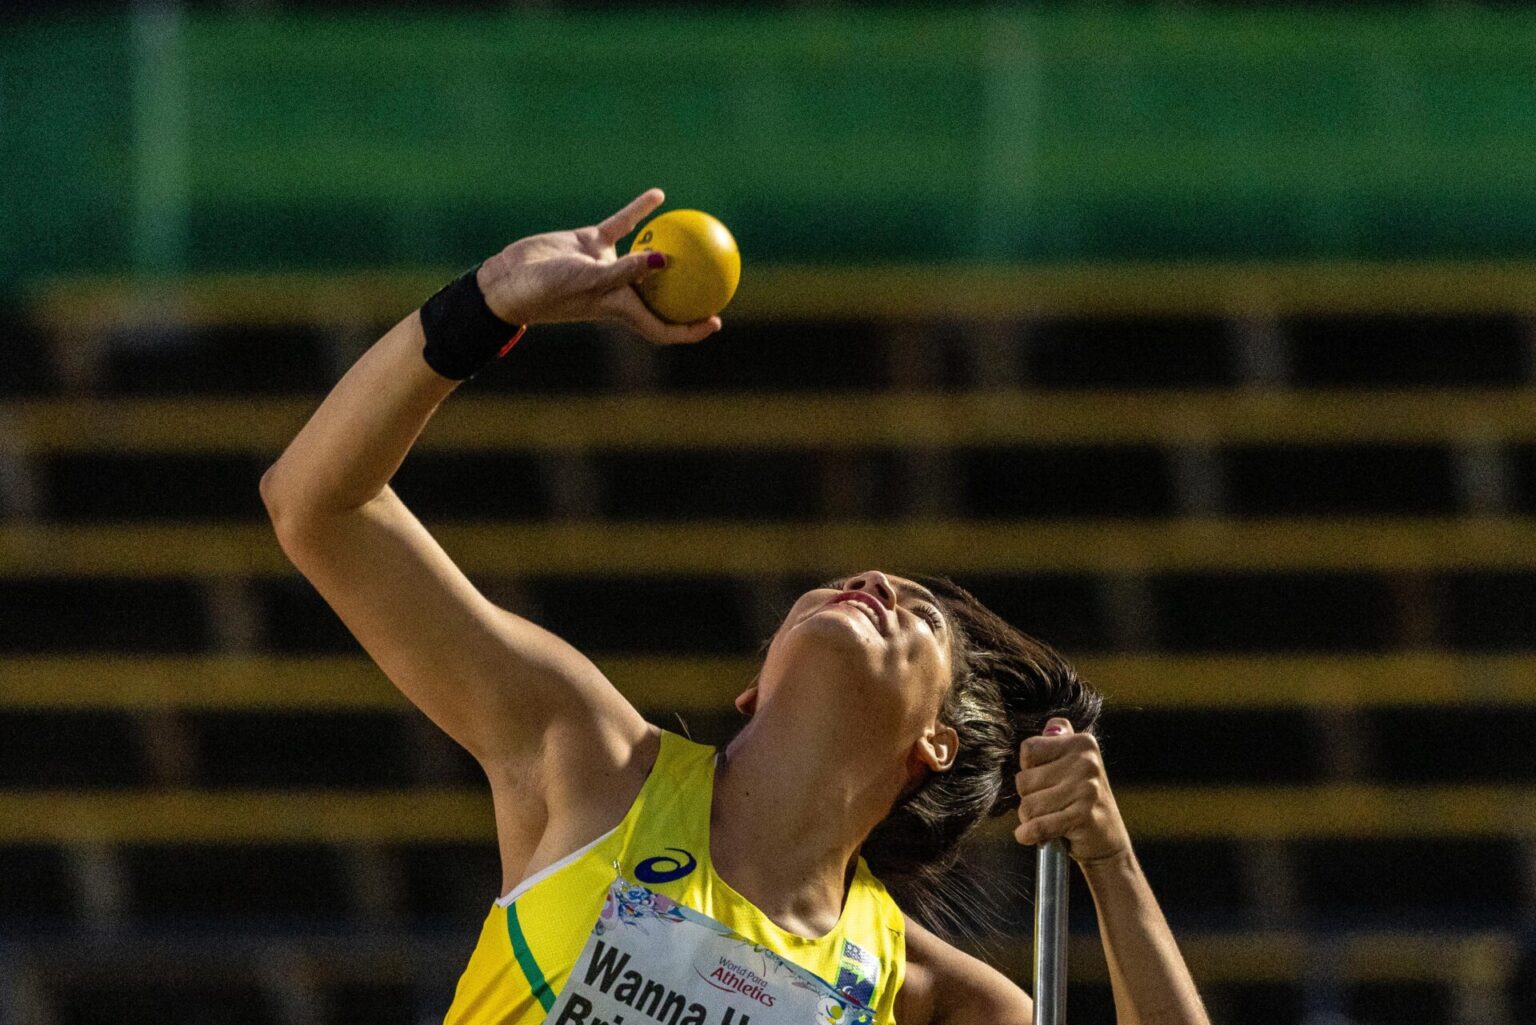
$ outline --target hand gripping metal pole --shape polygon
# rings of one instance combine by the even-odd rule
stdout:
[[[1070,860],[1060,840],[1038,845],[1036,856],[1035,920],[1034,935],[1034,1025],[1064,1025],[1065,1017],[1067,973],[1067,915]]]

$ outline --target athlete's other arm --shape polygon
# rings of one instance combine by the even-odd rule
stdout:
[[[1209,1020],[1178,947],[1136,858],[1106,776],[1095,737],[1075,734],[1066,719],[1052,719],[1046,726],[1051,735],[1030,738],[1021,745],[1016,785],[1021,797],[1015,838],[1024,845],[1064,838],[1093,895],[1115,1001],[1117,1025],[1209,1025]],[[901,991],[903,1021],[933,1025],[1030,1025],[1034,1016],[1030,997],[997,971],[907,920],[907,975]]]
[[[1020,800],[1015,838],[1023,845],[1063,838],[1091,890],[1110,976],[1118,1025],[1210,1025],[1193,979],[1132,848],[1130,838],[1109,785],[1097,740],[1092,734],[1076,734],[1067,719],[1053,718],[1046,724],[1045,735],[1027,738],[1020,747],[1020,770],[1015,777]]]
[[[906,916],[906,973],[897,997],[896,1020],[904,1025],[1031,1025],[1034,1016],[1031,997],[994,967],[956,948]]]
[[[655,733],[587,658],[560,638],[487,600],[471,583],[387,484],[433,413],[459,382],[441,377],[424,362],[420,314],[413,312],[382,337],[352,366],[261,480],[260,492],[284,552],[327,601],[383,672],[420,708],[479,761],[491,782],[507,883],[527,866],[541,839],[554,832],[582,833],[620,818],[648,769]],[[651,190],[597,226],[524,238],[485,262],[477,277],[492,312],[512,324],[607,319],[623,321],[654,343],[697,342],[720,326],[717,318],[687,326],[665,324],[649,313],[630,285],[647,273],[646,253],[617,258],[613,245],[662,202],[661,190]]]

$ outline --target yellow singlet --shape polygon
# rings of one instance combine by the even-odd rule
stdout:
[[[445,1020],[445,1025],[539,1025],[565,986],[604,905],[605,897],[617,874],[718,921],[751,942],[768,948],[871,1009],[876,1025],[894,1025],[894,1002],[905,973],[905,931],[900,910],[861,857],[840,919],[828,935],[810,940],[779,928],[716,874],[709,858],[709,826],[716,749],[663,730],[658,757],[637,798],[622,821],[607,834],[523,881],[491,908]],[[638,1016],[627,1025],[643,1025],[649,1020]]]

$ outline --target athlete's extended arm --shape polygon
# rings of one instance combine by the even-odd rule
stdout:
[[[387,484],[430,417],[458,383],[440,376],[424,362],[421,320],[414,311],[373,345],[342,378],[261,481],[261,494],[285,553],[323,596],[392,682],[485,766],[495,789],[498,779],[540,780],[549,766],[535,763],[544,748],[584,752],[578,771],[602,775],[625,765],[648,727],[586,657],[552,634],[490,602],[473,586]],[[617,259],[613,246],[663,200],[653,189],[598,226],[525,238],[485,262],[477,277],[492,311],[509,323],[620,319],[655,343],[697,342],[720,326],[717,319],[686,326],[664,324],[647,311],[630,285],[646,273],[645,253]]]

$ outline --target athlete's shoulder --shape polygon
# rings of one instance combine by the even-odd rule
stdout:
[[[897,1020],[904,1025],[1030,1025],[1034,1013],[1030,997],[998,970],[950,943],[906,916],[906,974],[897,998]]]

